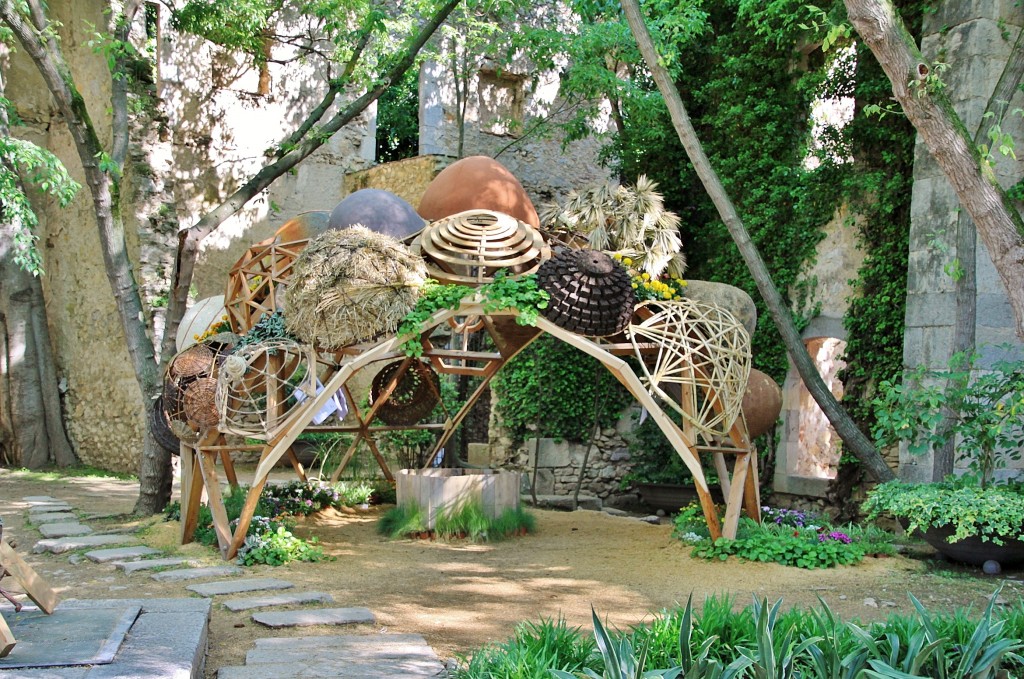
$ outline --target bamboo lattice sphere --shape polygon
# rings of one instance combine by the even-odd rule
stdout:
[[[414,243],[414,248],[418,247],[426,262],[428,275],[440,282],[467,285],[478,285],[491,281],[498,270],[507,269],[516,274],[533,273],[550,254],[550,249],[537,229],[506,214],[485,210],[470,210],[430,223]]]
[[[309,396],[316,396],[317,388],[314,380],[316,364],[310,349],[290,340],[276,339],[241,347],[225,359],[218,373],[216,387],[216,407],[223,432],[267,440],[285,421],[291,412]]]
[[[428,363],[417,360],[411,362],[405,371],[398,376],[403,361],[396,361],[388,364],[374,377],[371,387],[371,400],[375,403],[394,378],[398,377],[395,387],[377,411],[378,417],[387,424],[395,426],[413,425],[431,414],[440,400],[440,385],[438,376]]]
[[[627,333],[638,357],[650,392],[672,407],[699,432],[708,437],[725,435],[739,415],[751,368],[750,338],[742,324],[728,311],[715,305],[684,299],[675,301],[643,302],[636,308],[643,321],[628,326]],[[658,349],[656,353],[641,350],[641,344],[655,344]],[[669,391],[679,391],[681,398],[673,398]]]
[[[296,261],[285,299],[285,317],[288,331],[304,341],[325,349],[335,349],[370,340],[382,334],[395,332],[401,320],[414,308],[426,275],[423,260],[393,238],[362,227],[328,231],[311,241]]]
[[[546,318],[564,329],[587,337],[603,337],[621,332],[630,322],[636,301],[629,273],[623,266],[603,252],[592,250],[575,250],[563,249],[542,264],[537,273],[539,287],[549,293],[550,299],[547,307],[543,312]]]
[[[285,286],[292,273],[292,269],[296,259],[309,241],[302,240],[287,243],[267,242],[250,247],[230,270],[224,304],[232,331],[239,334],[245,334],[265,315],[270,315],[282,307]]]

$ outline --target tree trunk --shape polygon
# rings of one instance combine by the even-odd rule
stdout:
[[[1024,339],[1024,221],[1003,190],[944,93],[939,74],[933,72],[899,18],[889,0],[845,0],[849,20],[881,65],[892,85],[894,95],[953,188],[961,204],[973,220],[1004,286],[1015,318],[1017,337]]]
[[[715,171],[711,166],[696,135],[682,101],[666,69],[662,66],[646,26],[637,0],[623,0],[622,5],[627,19],[643,56],[666,103],[675,128],[691,162],[729,231],[751,273],[800,375],[811,394],[849,450],[876,480],[883,481],[895,478],[894,473],[868,439],[858,428],[824,383],[795,326],[791,313],[775,286],[759,253]]]
[[[0,457],[4,464],[37,469],[53,464],[63,467],[76,463],[75,455],[64,430],[53,354],[46,320],[41,281],[14,263],[8,247],[13,238],[11,224],[0,225],[0,348]]]

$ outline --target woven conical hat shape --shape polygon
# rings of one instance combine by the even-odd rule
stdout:
[[[684,299],[658,302],[646,301],[637,306],[640,317],[651,314],[639,323],[628,325],[626,332],[639,359],[649,391],[674,409],[699,432],[709,437],[727,434],[739,415],[751,368],[750,338],[745,328],[730,312],[716,305]],[[657,346],[657,352],[642,351],[640,344]],[[692,403],[692,408],[683,408],[681,403]],[[681,394],[681,400],[672,396],[672,392]]]
[[[441,282],[466,285],[477,285],[491,281],[498,270],[507,269],[516,274],[535,273],[543,260],[550,256],[550,250],[539,231],[528,224],[503,213],[486,210],[469,210],[438,220],[428,225],[414,243],[414,248],[418,248],[426,263],[428,276]]]
[[[630,321],[636,301],[629,273],[624,267],[605,253],[594,250],[575,250],[563,249],[541,265],[537,273],[539,287],[549,293],[549,304],[542,312],[546,318],[564,329],[587,337],[602,337],[623,331]]]

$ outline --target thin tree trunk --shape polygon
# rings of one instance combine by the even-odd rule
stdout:
[[[956,255],[960,265],[961,276],[956,282],[955,300],[956,310],[951,355],[974,351],[976,342],[977,295],[976,265],[977,229],[970,216],[965,210],[960,210],[957,217],[956,236]],[[1004,113],[1024,76],[1024,30],[1020,30],[1003,71],[987,103],[985,111],[974,134],[974,141],[977,146],[985,142],[990,121],[986,114]],[[948,437],[947,443],[933,451],[932,481],[940,481],[953,473],[955,462],[955,437]],[[944,420],[940,427],[948,432],[959,414],[945,408],[943,414]]]
[[[1015,318],[1017,336],[1024,341],[1024,222],[1000,185],[944,93],[939,74],[933,72],[888,0],[845,0],[849,20],[881,65],[892,85],[894,95],[950,183],[961,203],[973,220],[1004,286]]]
[[[896,476],[865,435],[861,432],[824,383],[804,345],[796,328],[789,310],[775,286],[766,267],[716,173],[710,164],[696,135],[682,101],[666,69],[662,66],[644,20],[637,0],[623,0],[621,4],[639,47],[669,110],[674,126],[691,162],[729,231],[751,273],[800,375],[811,394],[849,450],[861,462],[872,477],[879,481],[891,480]]]

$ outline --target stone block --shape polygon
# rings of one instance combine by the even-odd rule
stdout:
[[[90,551],[85,553],[85,557],[94,562],[99,563],[105,563],[123,559],[138,558],[162,553],[158,550],[144,546],[136,546],[134,547],[115,548]]]
[[[942,292],[920,293],[907,293],[906,326],[911,327],[935,327],[952,326],[955,321],[955,293],[950,291]]]
[[[69,523],[78,521],[76,515],[70,512],[40,512],[31,514],[29,517],[30,522],[36,525],[55,523]]]
[[[1010,26],[1020,21],[1020,15],[1016,3],[1012,0],[962,0],[964,1],[936,3],[934,7],[934,12],[924,14],[923,29],[925,35],[937,34],[945,31],[948,27],[955,26],[981,19],[986,19],[992,22],[997,22],[1004,18]],[[1013,43],[1009,42],[1007,48]]]
[[[551,469],[537,469],[535,476],[530,472],[527,473],[534,481],[536,485],[535,489],[536,495],[549,495],[554,493],[555,476]]]
[[[297,592],[271,596],[252,597],[237,599],[233,599],[222,602],[225,607],[234,612],[258,608],[298,605],[310,603],[333,603],[334,599],[328,592]]]
[[[117,570],[123,571],[126,575],[130,575],[136,572],[181,565],[188,565],[199,566],[199,562],[183,558],[171,557],[172,558],[152,559],[133,561],[115,561],[111,563]]]
[[[222,577],[237,575],[243,573],[242,569],[236,566],[227,566],[222,566],[199,568],[190,568],[173,570],[156,573],[151,576],[154,580],[161,582],[174,582],[205,578]]]
[[[373,623],[375,618],[372,612],[364,607],[353,607],[351,608],[338,608],[307,610],[267,612],[254,613],[252,617],[253,621],[272,628],[295,627],[322,625],[340,625]]]
[[[274,578],[255,578],[253,579],[242,579],[226,581],[219,581],[189,585],[187,589],[203,596],[211,596],[256,591],[289,589],[295,586],[292,582]]]
[[[33,547],[33,553],[51,552],[57,554],[84,548],[114,545],[130,545],[138,543],[138,539],[129,535],[103,534],[99,535],[90,535],[39,540]]]
[[[568,466],[571,460],[570,445],[567,441],[558,442],[554,439],[546,438],[541,438],[537,450],[537,466],[541,468],[551,468]]]
[[[1003,294],[980,293],[977,297],[977,327],[995,330],[1004,329],[1014,330],[1015,321],[1008,297]]]
[[[483,443],[467,443],[467,451],[468,461],[470,465],[484,467],[490,466],[491,462],[491,450],[490,445]]]
[[[947,366],[952,337],[952,327],[913,327],[908,325],[905,332],[904,347],[904,364],[911,367],[922,365],[927,365],[941,368]]]

